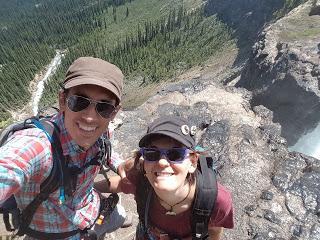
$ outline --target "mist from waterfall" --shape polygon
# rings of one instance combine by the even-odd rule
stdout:
[[[297,143],[292,146],[288,147],[289,151],[293,151],[300,152],[307,155],[320,159],[320,140],[319,142],[320,134],[320,123],[319,123],[316,128],[312,131],[302,136],[297,142]]]

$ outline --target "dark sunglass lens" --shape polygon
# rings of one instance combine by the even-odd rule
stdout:
[[[171,149],[167,151],[167,154],[168,160],[173,161],[182,161],[184,159],[185,155],[185,149]]]
[[[114,112],[115,108],[112,104],[106,103],[97,103],[96,108],[97,111],[102,117],[106,118],[110,117],[110,115]]]
[[[68,106],[72,112],[73,111],[76,112],[81,111],[88,107],[90,105],[90,101],[83,97],[74,95],[69,97],[67,103],[68,101]]]
[[[153,149],[144,149],[143,154],[144,159],[147,161],[158,161],[160,158],[160,151]]]

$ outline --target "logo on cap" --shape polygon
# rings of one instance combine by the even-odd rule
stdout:
[[[196,134],[197,128],[196,126],[191,126],[190,131],[190,135],[193,136]]]
[[[181,127],[181,131],[184,135],[188,135],[191,134],[189,135],[194,136],[196,133],[197,127],[195,126],[191,126],[190,129],[188,125],[182,125]]]
[[[188,125],[182,125],[181,128],[181,132],[185,135],[189,135],[190,130]]]

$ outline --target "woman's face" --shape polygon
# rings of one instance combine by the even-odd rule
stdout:
[[[164,191],[175,191],[184,186],[188,173],[193,173],[196,168],[196,159],[195,155],[188,153],[185,158],[182,162],[175,163],[168,161],[164,155],[162,155],[159,161],[152,162],[148,161],[144,161],[144,167],[148,180],[155,190]],[[171,138],[167,137],[161,137],[156,139],[151,140],[150,146],[147,147],[154,148],[164,149],[179,148],[184,147],[182,144]]]

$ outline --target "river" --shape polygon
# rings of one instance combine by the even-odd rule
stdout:
[[[58,67],[61,63],[62,58],[64,55],[63,51],[57,50],[55,56],[49,65],[47,70],[44,75],[44,76],[37,84],[36,90],[35,91],[32,95],[32,107],[33,115],[37,115],[38,113],[39,102],[41,98],[44,88],[46,82],[48,81],[49,77],[53,75],[56,71]]]

